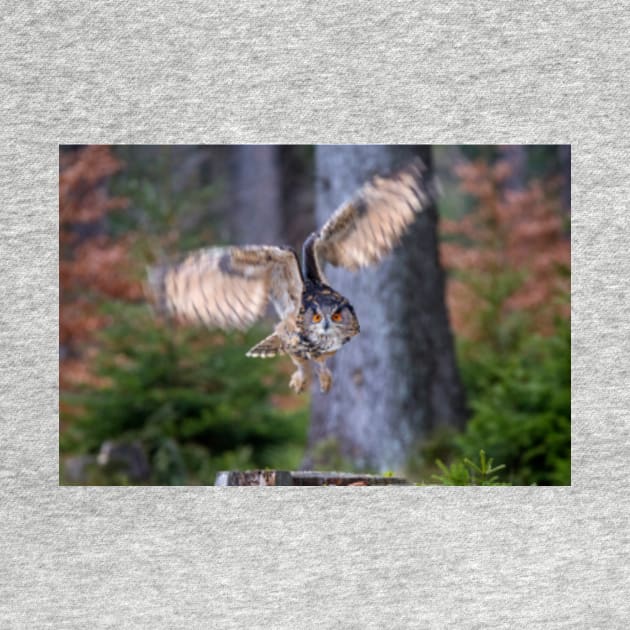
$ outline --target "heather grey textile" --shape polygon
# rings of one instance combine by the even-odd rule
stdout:
[[[0,16],[1,95],[0,192],[2,199],[0,369],[0,628],[626,628],[630,622],[628,496],[624,483],[629,439],[628,235],[628,40],[630,12],[624,2],[290,2],[4,2]],[[58,488],[58,286],[57,143],[139,143],[270,142],[516,142],[573,143],[573,486],[569,488],[327,488],[323,489],[147,488]]]

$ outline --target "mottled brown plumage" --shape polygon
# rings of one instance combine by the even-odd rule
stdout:
[[[149,269],[149,281],[156,303],[163,310],[182,319],[220,328],[247,328],[264,315],[270,300],[280,319],[273,333],[251,349],[247,356],[266,358],[283,353],[289,355],[297,367],[289,385],[298,393],[309,383],[311,365],[316,366],[322,391],[329,391],[333,377],[324,362],[359,332],[359,323],[351,303],[328,285],[322,267],[327,262],[353,271],[379,261],[393,249],[418,212],[430,204],[430,194],[423,176],[425,170],[421,160],[415,160],[389,177],[375,176],[360,189],[353,198],[336,210],[321,230],[310,235],[304,244],[301,269],[296,252],[292,248],[270,246],[212,247],[189,254],[179,264]]]

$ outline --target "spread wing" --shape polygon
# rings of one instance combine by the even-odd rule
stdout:
[[[303,283],[296,255],[292,249],[269,246],[248,246],[244,247],[217,247],[200,250],[189,255],[176,265],[149,268],[149,285],[159,309],[188,321],[198,322],[215,327],[244,329],[263,316],[270,299],[281,320],[299,310]]]
[[[375,176],[358,190],[350,201],[338,208],[322,228],[315,243],[315,254],[320,270],[326,261],[335,266],[341,266],[353,271],[379,261],[396,246],[406,229],[414,220],[417,214],[431,203],[433,184],[427,181],[425,175],[426,169],[421,159],[416,159],[397,172],[387,177]]]

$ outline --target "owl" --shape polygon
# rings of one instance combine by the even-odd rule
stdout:
[[[312,233],[303,244],[301,263],[295,250],[289,247],[275,246],[210,247],[188,254],[179,264],[152,267],[148,275],[150,290],[159,309],[180,319],[226,329],[246,329],[265,314],[270,301],[279,319],[273,333],[249,350],[246,356],[264,358],[287,354],[297,367],[288,384],[298,394],[309,385],[314,367],[317,374],[321,391],[328,392],[332,384],[332,375],[325,362],[361,331],[359,321],[350,300],[330,287],[322,269],[326,263],[353,271],[378,262],[394,248],[417,214],[431,203],[432,182],[428,181],[424,164],[418,158],[389,176],[376,175],[359,189],[350,200],[340,206],[320,230]]]

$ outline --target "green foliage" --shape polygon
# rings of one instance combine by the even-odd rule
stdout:
[[[145,306],[113,304],[109,307],[114,324],[104,332],[97,373],[109,383],[101,388],[85,388],[81,392],[65,396],[63,400],[79,410],[61,437],[61,448],[64,453],[96,453],[104,441],[140,442],[148,455],[152,472],[151,483],[169,485],[190,483],[213,484],[216,471],[226,468],[298,467],[305,443],[307,419],[305,410],[285,413],[271,404],[272,393],[286,390],[286,376],[279,375],[276,362],[246,358],[244,354],[264,333],[257,329],[246,334],[225,335],[192,328],[167,328],[156,322]],[[116,477],[106,482],[118,483]]]
[[[505,345],[503,351],[498,351],[494,343],[459,341],[459,367],[466,388],[471,417],[462,433],[444,429],[437,430],[422,443],[407,463],[405,474],[411,480],[432,480],[459,485],[469,483],[470,466],[465,463],[476,458],[482,448],[505,467],[503,479],[513,485],[571,485],[570,362],[570,322],[557,320],[555,334],[547,337],[527,335],[516,325],[511,344]]]
[[[478,320],[481,338],[489,347],[493,354],[506,352],[515,348],[527,337],[532,333],[528,313],[523,311],[504,312],[504,305],[506,301],[522,284],[525,278],[524,274],[520,272],[505,270],[500,273],[490,274],[473,270],[453,272],[453,276],[459,278],[471,287],[476,295],[482,298],[484,307],[475,314]]]
[[[218,218],[215,205],[221,199],[222,185],[216,181],[211,184],[194,179],[190,182],[178,174],[179,161],[172,146],[154,147],[119,146],[116,153],[125,163],[125,169],[112,178],[111,187],[113,194],[130,199],[130,205],[124,213],[111,213],[107,227],[114,238],[135,234],[141,238],[135,238],[138,255],[151,258],[164,254],[163,248],[173,249],[172,254],[206,245],[213,240],[212,229],[217,227]]]
[[[495,474],[506,467],[503,464],[493,467],[493,458],[487,459],[485,451],[481,450],[479,453],[479,463],[474,462],[468,458],[455,461],[448,467],[439,459],[435,461],[442,474],[435,474],[431,476],[433,480],[443,485],[464,486],[473,485],[486,486],[509,485],[499,482],[499,476]]]
[[[560,320],[556,324],[556,334],[549,337],[532,336],[524,339],[509,352],[500,353],[478,344],[463,344],[460,349],[460,368],[467,390],[472,415],[463,434],[455,439],[455,443],[462,455],[472,457],[482,445],[507,467],[510,481],[517,485],[570,485],[570,330],[568,321]]]

